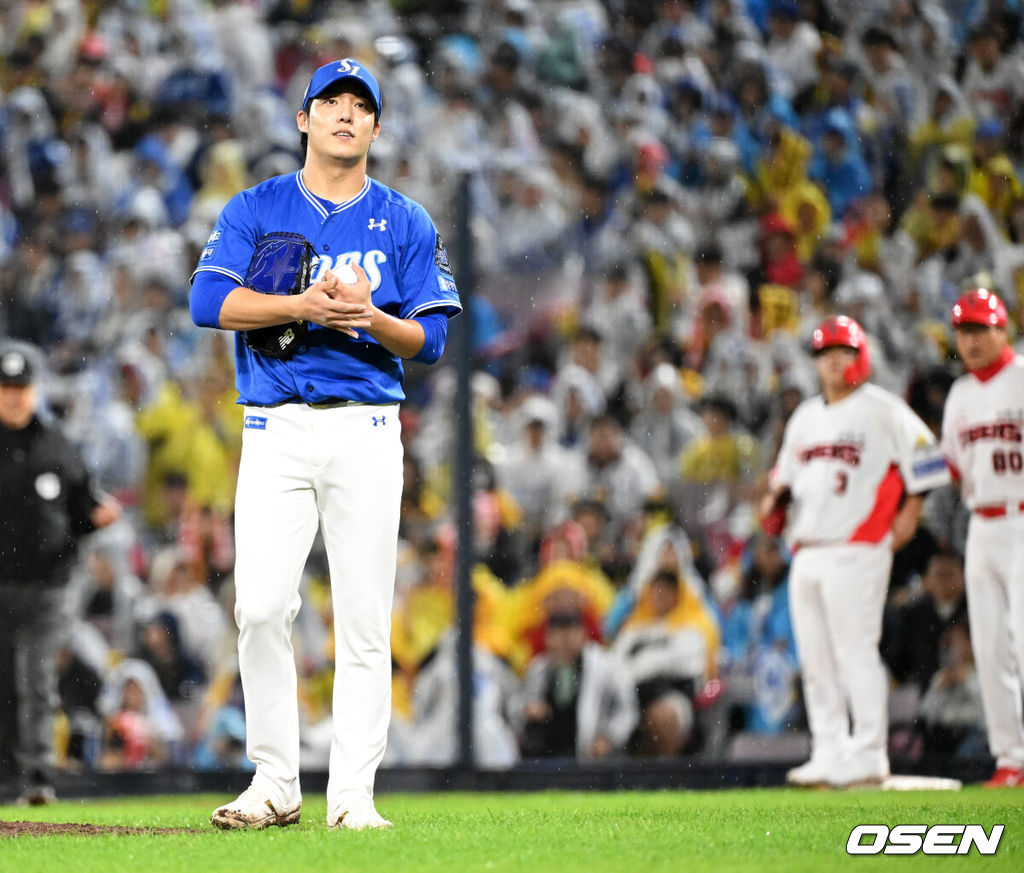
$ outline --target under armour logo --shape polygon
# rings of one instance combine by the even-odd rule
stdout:
[[[368,228],[370,230],[378,229],[384,231],[386,227],[387,220],[383,219],[378,221],[372,218],[369,219]]]
[[[382,415],[379,418],[373,415],[371,419],[374,427],[380,426],[384,426],[385,422],[386,416]]]

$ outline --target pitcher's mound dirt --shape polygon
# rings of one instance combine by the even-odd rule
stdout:
[[[147,828],[99,825],[84,823],[61,823],[18,821],[12,822],[0,820],[0,838],[23,837],[38,837],[56,835],[78,835],[93,836],[110,834],[121,835],[155,835],[192,833],[196,832],[181,828]]]

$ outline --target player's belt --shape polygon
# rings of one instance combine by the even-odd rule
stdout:
[[[977,507],[972,512],[986,518],[997,518],[1024,513],[1024,502],[1015,504],[1009,503],[989,504]]]
[[[310,402],[304,403],[311,408],[316,409],[331,409],[344,407],[372,405],[364,401],[359,401],[339,399],[332,399],[314,403]]]
[[[386,404],[375,404],[363,401],[340,399],[335,398],[319,402],[309,402],[296,399],[286,400],[270,404],[246,404],[258,408],[278,408],[286,405],[297,404],[302,404],[314,409],[332,409],[336,408],[349,407],[373,405],[393,405],[392,403]]]

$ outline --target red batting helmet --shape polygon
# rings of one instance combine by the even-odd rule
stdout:
[[[866,380],[871,372],[871,365],[866,334],[858,322],[847,316],[841,315],[827,318],[814,331],[812,337],[812,348],[815,354],[830,347],[846,347],[854,350],[858,355],[843,374],[848,385],[857,385]]]
[[[977,288],[968,291],[960,297],[953,307],[951,317],[951,323],[955,327],[967,324],[974,324],[986,326],[1005,327],[1008,322],[1008,315],[1006,307],[999,297],[989,290],[982,288]]]

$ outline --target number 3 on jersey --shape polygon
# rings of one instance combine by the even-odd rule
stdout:
[[[848,474],[844,471],[841,470],[836,472],[836,480],[834,488],[834,494],[841,495],[846,492],[848,484]]]

